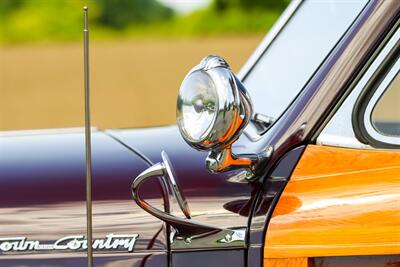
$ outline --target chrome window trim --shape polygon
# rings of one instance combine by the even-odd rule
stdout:
[[[380,99],[390,86],[392,82],[398,74],[400,69],[400,59],[397,59],[395,64],[392,67],[378,87],[372,97],[368,103],[365,111],[363,116],[365,129],[370,137],[380,142],[388,144],[396,145],[400,145],[400,136],[392,136],[386,135],[380,132],[373,126],[372,121],[372,113],[376,105]]]
[[[335,113],[317,138],[316,143],[319,145],[326,145],[331,146],[364,149],[376,149],[368,144],[361,142],[356,136],[353,126],[352,116],[354,108],[359,97],[365,87],[376,72],[385,61],[386,58],[399,41],[400,37],[400,28],[398,28],[379,54],[368,68],[349,95]]]
[[[243,82],[254,66],[258,62],[260,58],[268,48],[296,11],[304,1],[302,0],[293,0],[287,7],[279,18],[271,28],[265,36],[259,45],[256,49],[241,68],[237,75],[238,79]]]
[[[328,146],[341,147],[359,149],[373,149],[371,146],[360,142],[355,136],[340,136],[336,134],[324,133],[318,137],[317,141],[317,145],[323,145]]]

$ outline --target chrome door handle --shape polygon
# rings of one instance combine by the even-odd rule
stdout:
[[[191,221],[190,209],[181,189],[175,178],[176,176],[166,152],[162,150],[161,155],[163,161],[152,166],[138,175],[134,180],[132,184],[132,196],[135,201],[142,209],[163,221],[168,223],[177,230],[177,235],[186,238],[191,238],[194,236],[206,233],[220,231],[221,229]],[[168,190],[170,190],[176,199],[182,211],[186,218],[181,218],[170,214],[152,206],[140,197],[139,193],[139,189],[142,183],[148,179],[155,177],[162,177],[162,178],[168,186]]]
[[[151,177],[158,176],[162,176],[166,181],[169,188],[172,192],[176,199],[182,211],[186,218],[190,219],[190,210],[186,200],[179,185],[176,181],[175,178],[176,175],[172,167],[168,156],[166,152],[162,150],[161,155],[163,162],[158,163],[152,166],[137,176],[134,180],[132,186],[132,191],[134,195],[134,199],[139,201],[141,203],[147,203],[139,197],[141,196],[136,193],[140,185],[147,179]],[[156,212],[159,212],[158,208]]]

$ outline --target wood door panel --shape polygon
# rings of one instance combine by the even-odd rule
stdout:
[[[265,258],[264,261],[264,266],[273,267],[310,267],[309,263],[308,262],[308,258]]]
[[[379,256],[356,256],[334,257],[303,258],[269,258],[264,259],[264,266],[267,267],[400,267],[400,255],[383,255]]]
[[[309,145],[306,149],[279,201],[268,227],[264,252],[265,258],[277,258],[360,255],[400,254],[400,152],[385,150],[380,151],[339,148],[313,145]]]

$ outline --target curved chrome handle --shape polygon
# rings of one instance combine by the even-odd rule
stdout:
[[[175,174],[169,159],[165,151],[162,151],[161,154],[163,161],[152,166],[137,176],[132,183],[132,196],[136,203],[143,209],[159,219],[168,223],[175,228],[180,236],[185,237],[191,237],[202,234],[216,231],[220,231],[220,229],[202,224],[191,222],[190,210],[186,200],[178,184],[175,179]],[[148,179],[156,176],[162,176],[165,180],[173,194],[176,198],[179,205],[186,218],[180,218],[172,215],[152,206],[140,197],[139,192],[140,185]]]
[[[163,163],[161,163],[164,168],[164,178],[167,178],[168,184],[174,195],[184,215],[189,219],[191,218],[190,211],[186,198],[185,198],[179,185],[176,181],[175,179],[176,175],[173,168],[168,156],[166,152],[162,150],[161,154],[162,160],[163,158]]]

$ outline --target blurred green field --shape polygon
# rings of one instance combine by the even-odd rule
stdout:
[[[100,128],[142,127],[175,123],[175,101],[180,84],[186,73],[206,55],[211,53],[223,56],[231,65],[234,71],[238,70],[261,40],[263,34],[239,36],[144,39],[97,41],[91,43],[91,78],[92,124]],[[83,59],[82,44],[78,42],[48,44],[0,46],[0,130],[32,129],[43,128],[78,127],[83,125],[84,96],[83,91]]]
[[[75,0],[61,1],[39,0],[0,0],[0,45],[7,45],[12,44],[79,40],[81,36],[83,15],[82,6],[89,5],[89,19],[91,27],[96,31],[95,39],[125,38],[137,37],[206,36],[233,35],[254,33],[263,34],[273,24],[290,0],[205,0],[209,5],[190,13],[181,14],[155,0]]]
[[[142,127],[175,123],[175,101],[180,84],[187,72],[205,56],[214,53],[224,57],[237,72],[289,1],[283,0],[210,0],[209,5],[190,13],[181,14],[155,0],[75,0],[61,1],[39,0],[0,0],[0,130],[72,127],[83,126],[83,57],[82,50],[83,6],[88,4],[90,17],[92,104],[92,124],[100,128]]]

